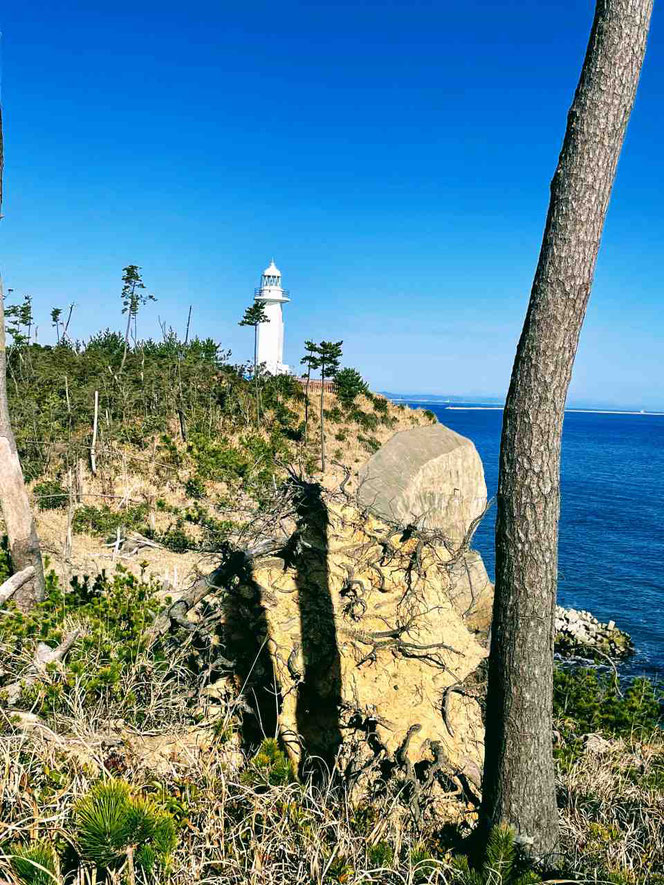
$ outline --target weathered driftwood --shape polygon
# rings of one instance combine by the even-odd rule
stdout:
[[[0,606],[7,601],[23,586],[35,576],[35,569],[32,565],[27,567],[16,573],[6,580],[0,587]]]
[[[20,679],[2,689],[2,694],[5,695],[8,706],[12,706],[16,704],[23,690],[35,683],[44,672],[48,664],[55,663],[63,660],[65,656],[82,633],[82,629],[78,628],[69,632],[58,646],[54,649],[45,643],[39,643],[36,650],[30,670]]]

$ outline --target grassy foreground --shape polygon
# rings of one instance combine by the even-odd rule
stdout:
[[[158,584],[120,569],[111,576],[73,580],[66,595],[51,572],[48,599],[28,618],[9,608],[0,619],[0,694],[22,678],[23,688],[14,709],[0,713],[0,870],[11,883],[82,881],[186,883],[496,883],[541,881],[518,866],[509,834],[497,833],[484,872],[469,869],[463,851],[471,827],[440,824],[431,806],[416,827],[405,795],[389,790],[352,802],[340,777],[298,780],[273,735],[256,744],[242,743],[243,723],[251,714],[228,680],[211,677],[210,665],[218,650],[201,647],[182,629],[147,647],[146,632],[162,603]],[[563,834],[563,864],[582,882],[663,883],[664,742],[658,725],[661,705],[651,684],[642,679],[621,690],[610,677],[600,677],[593,671],[558,672],[556,690],[558,782]],[[73,629],[81,631],[66,660],[35,673],[30,664],[38,640],[54,645]]]

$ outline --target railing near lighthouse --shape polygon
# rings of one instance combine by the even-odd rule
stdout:
[[[256,287],[254,291],[254,295],[258,296],[266,289],[278,289],[280,293],[280,297],[288,299],[290,296],[289,290],[283,289],[280,287],[270,286],[266,287],[262,286],[260,287]]]

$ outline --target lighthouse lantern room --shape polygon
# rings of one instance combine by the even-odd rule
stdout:
[[[281,273],[272,260],[270,264],[263,272],[260,287],[255,290],[255,300],[263,304],[268,321],[257,325],[256,330],[256,362],[273,375],[284,374],[288,373],[289,367],[283,363],[284,328],[283,313],[283,304],[289,302],[288,292],[281,287]]]

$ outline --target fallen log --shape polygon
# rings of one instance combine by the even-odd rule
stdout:
[[[7,601],[23,586],[35,576],[35,567],[29,566],[13,575],[0,585],[0,606]]]
[[[211,591],[222,589],[225,572],[225,565],[221,565],[210,574],[199,579],[179,597],[159,612],[151,626],[146,633],[147,648],[151,647],[158,639],[169,631],[172,622],[181,623],[187,613],[208,595]]]

